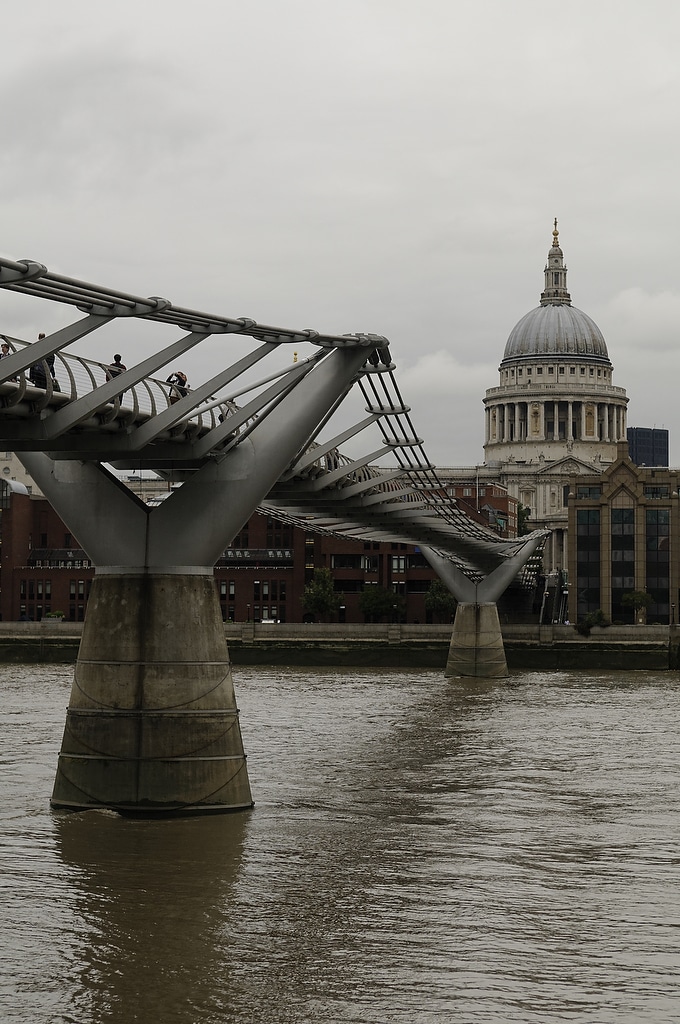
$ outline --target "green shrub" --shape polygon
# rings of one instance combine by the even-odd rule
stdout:
[[[591,630],[594,626],[607,627],[611,624],[601,609],[599,609],[594,612],[589,613],[576,623],[575,628],[579,634],[586,637],[590,635]]]

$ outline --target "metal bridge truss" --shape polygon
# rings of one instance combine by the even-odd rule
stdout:
[[[469,580],[477,583],[507,560],[514,562],[529,538],[508,542],[464,513],[446,490],[426,455],[396,381],[387,338],[371,334],[334,335],[262,325],[248,318],[229,318],[176,306],[164,298],[130,295],[51,273],[38,262],[0,259],[0,289],[73,307],[85,315],[36,343],[5,335],[13,354],[0,361],[0,433],[7,448],[19,452],[47,452],[53,459],[112,464],[116,469],[153,470],[169,480],[184,481],[211,460],[222,460],[246,439],[335,349],[363,347],[367,358],[350,385],[322,419],[261,504],[268,512],[312,530],[321,530],[353,538],[390,540],[425,545],[446,558]],[[123,317],[165,325],[180,335],[158,351],[152,339],[146,352],[138,334],[133,342],[141,357],[132,368],[107,382],[108,359],[85,358],[67,350],[82,338]],[[218,371],[175,402],[162,373],[203,342],[221,335],[230,335]],[[55,353],[56,390],[47,371],[45,389],[32,386],[28,378],[29,367]]]

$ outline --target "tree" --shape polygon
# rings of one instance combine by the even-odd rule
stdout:
[[[621,599],[621,605],[625,607],[630,608],[634,611],[634,621],[638,624],[644,624],[646,621],[646,613],[649,607],[653,602],[653,597],[644,590],[635,590],[624,594]]]
[[[372,584],[363,588],[359,598],[359,607],[368,622],[377,622],[384,618],[395,618],[398,622],[403,617],[406,604],[405,599],[390,589]]]
[[[305,588],[301,599],[304,611],[323,621],[327,621],[331,616],[337,613],[340,606],[344,601],[344,595],[334,590],[334,583],[332,574],[327,568],[314,569],[313,578]]]
[[[529,522],[531,514],[531,509],[521,503],[518,503],[517,508],[517,536],[525,536],[531,532],[531,527]]]
[[[444,622],[450,622],[455,612],[457,605],[456,600],[443,582],[439,579],[436,579],[431,582],[425,597],[425,610],[432,615],[434,619]]]

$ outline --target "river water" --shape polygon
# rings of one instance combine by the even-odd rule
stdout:
[[[0,1019],[5,1024],[220,1024],[345,1024],[522,1024],[572,1022],[651,1024],[680,1021],[680,677],[674,673],[643,674],[525,673],[497,682],[446,680],[437,672],[238,668],[235,679],[255,808],[246,814],[159,822],[126,820],[108,812],[53,813],[48,806],[73,671],[67,666],[0,667],[2,798],[0,832]]]

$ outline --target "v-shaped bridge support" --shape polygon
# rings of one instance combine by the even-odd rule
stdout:
[[[53,461],[43,453],[20,453],[23,463],[97,567],[88,604],[51,805],[76,810],[105,806],[131,816],[221,812],[249,808],[252,802],[236,706],[228,651],[213,573],[215,561],[312,434],[330,406],[345,392],[368,355],[361,346],[331,351],[236,447],[210,460],[158,507],[149,508],[98,463]]]
[[[458,601],[445,675],[499,678],[509,675],[496,602],[542,542],[543,534],[537,534],[529,538],[519,551],[505,559],[498,567],[477,583],[469,579],[447,558],[430,548],[421,547],[422,553]]]

